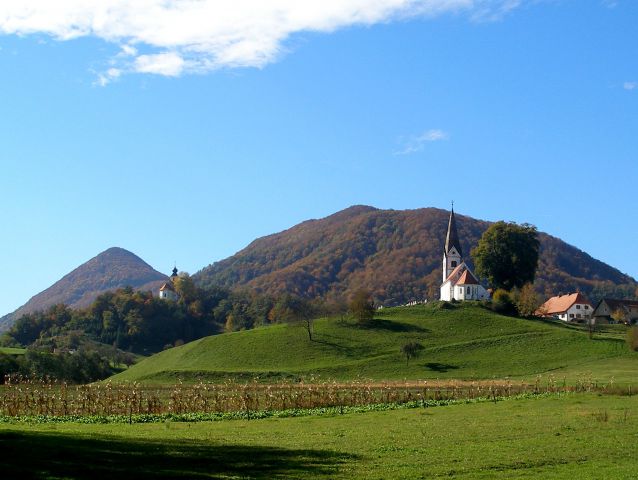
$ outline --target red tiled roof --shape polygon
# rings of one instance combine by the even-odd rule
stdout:
[[[451,279],[459,275],[462,269],[466,267],[464,263],[462,263],[456,267],[448,276],[446,280],[446,282]]]
[[[581,293],[574,293],[572,294],[552,297],[548,300],[535,312],[540,315],[552,315],[566,312],[571,307],[575,304],[587,304],[592,306],[590,302]]]
[[[478,280],[476,279],[469,269],[466,269],[456,283],[458,285],[475,285],[479,284]]]
[[[175,291],[171,283],[165,283],[160,287],[160,291],[168,290],[173,291]]]

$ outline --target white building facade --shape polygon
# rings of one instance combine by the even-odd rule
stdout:
[[[551,317],[568,322],[588,322],[593,314],[594,308],[587,298],[577,292],[571,294],[552,297],[543,304],[537,311],[537,315],[547,317]]]

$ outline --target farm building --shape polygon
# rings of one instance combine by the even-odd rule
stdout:
[[[634,324],[638,322],[638,300],[623,300],[604,298],[599,302],[594,310],[592,315],[596,323],[613,323],[617,322]]]
[[[555,318],[565,321],[573,321],[580,322],[587,321],[592,317],[593,307],[589,300],[580,293],[572,293],[572,294],[556,296],[549,299],[535,312],[539,316]]]

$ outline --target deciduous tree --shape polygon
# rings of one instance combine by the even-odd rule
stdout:
[[[374,316],[374,304],[370,292],[364,289],[360,289],[354,293],[350,302],[349,307],[350,312],[359,324],[365,325],[371,322]]]
[[[471,255],[474,261],[477,274],[487,280],[491,287],[504,289],[508,291],[534,281],[536,271],[538,263],[540,243],[537,237],[536,227],[528,224],[521,225],[500,221],[490,226],[483,234],[476,248],[471,251]]]

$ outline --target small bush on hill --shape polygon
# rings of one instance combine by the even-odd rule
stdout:
[[[435,310],[450,310],[455,308],[455,305],[447,301],[441,301],[434,303],[433,308]]]
[[[517,309],[511,294],[507,291],[503,289],[497,289],[494,293],[492,299],[492,308],[495,312],[500,313],[506,315],[517,315]]]
[[[514,296],[516,308],[519,315],[527,317],[533,316],[541,305],[541,302],[538,294],[531,283],[526,283],[520,290],[516,290]]]

